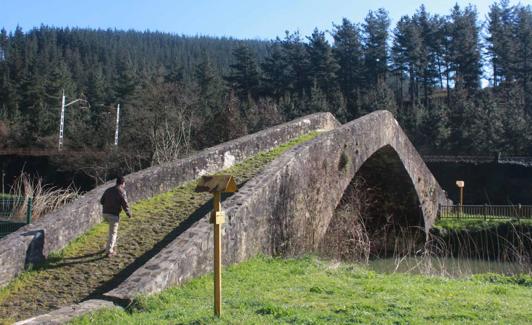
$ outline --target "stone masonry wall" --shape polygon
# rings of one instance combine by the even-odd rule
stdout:
[[[317,113],[234,140],[199,152],[187,158],[166,164],[149,168],[126,176],[127,183],[126,188],[130,202],[134,202],[169,190],[184,183],[195,179],[204,174],[216,172],[229,167],[261,151],[268,150],[308,132],[321,129],[328,130],[340,125],[330,113]],[[17,275],[23,271],[28,264],[41,262],[49,253],[60,249],[101,221],[99,199],[105,189],[114,183],[109,182],[90,191],[73,202],[53,212],[46,215],[33,224],[24,227],[0,240],[0,287],[4,286]]]
[[[223,261],[225,265],[239,262],[259,254],[280,254],[293,255],[314,249],[323,237],[337,205],[347,187],[358,170],[367,159],[379,149],[389,146],[395,150],[411,179],[419,198],[427,233],[435,221],[438,205],[447,201],[445,194],[390,112],[377,111],[323,134],[311,141],[291,149],[273,162],[259,175],[250,181],[237,193],[222,203],[227,216],[223,229]],[[177,238],[115,289],[106,294],[112,298],[131,299],[140,294],[151,294],[208,272],[212,270],[213,242],[212,228],[207,215]]]

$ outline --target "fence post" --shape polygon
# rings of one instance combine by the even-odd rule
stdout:
[[[29,197],[28,200],[27,210],[26,221],[27,224],[31,224],[32,220],[32,214],[33,202],[33,198],[31,197]]]
[[[483,215],[484,213],[484,220],[488,219],[487,218],[487,204],[484,204]]]

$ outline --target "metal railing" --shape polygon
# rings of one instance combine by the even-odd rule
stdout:
[[[0,199],[0,238],[5,236],[32,222],[33,203],[33,199],[30,197],[8,196],[2,196]]]
[[[532,205],[453,205],[440,205],[438,214],[440,218],[449,218],[480,219],[532,219]]]
[[[532,157],[528,156],[504,156],[494,155],[490,156],[482,155],[484,156],[458,155],[423,155],[423,160],[426,162],[442,162],[465,163],[472,163],[476,164],[485,163],[510,164],[523,166],[528,167],[532,166]]]

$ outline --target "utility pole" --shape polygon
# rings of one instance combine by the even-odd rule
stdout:
[[[115,137],[114,141],[114,145],[117,146],[118,144],[119,128],[119,124],[120,108],[120,104],[117,105],[116,122]]]
[[[86,100],[82,99],[77,99],[67,104],[65,104],[66,100],[65,94],[63,88],[62,95],[62,102],[61,106],[60,125],[59,136],[58,151],[62,150],[63,145],[64,131],[64,122],[65,108],[79,101],[83,101],[86,102]]]
[[[58,150],[61,150],[63,145],[64,124],[64,119],[65,103],[65,99],[64,90],[63,88],[62,95],[62,100],[60,118],[60,124],[59,139]]]

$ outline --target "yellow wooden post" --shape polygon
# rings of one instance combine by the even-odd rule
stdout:
[[[195,190],[197,192],[208,192],[213,193],[213,209],[210,217],[210,221],[214,226],[214,308],[215,315],[221,317],[222,293],[221,277],[222,265],[222,257],[221,253],[222,247],[222,236],[221,229],[222,225],[225,221],[225,217],[221,205],[221,192],[236,192],[237,188],[236,183],[233,177],[229,175],[218,175],[214,176],[203,176],[199,182]]]

